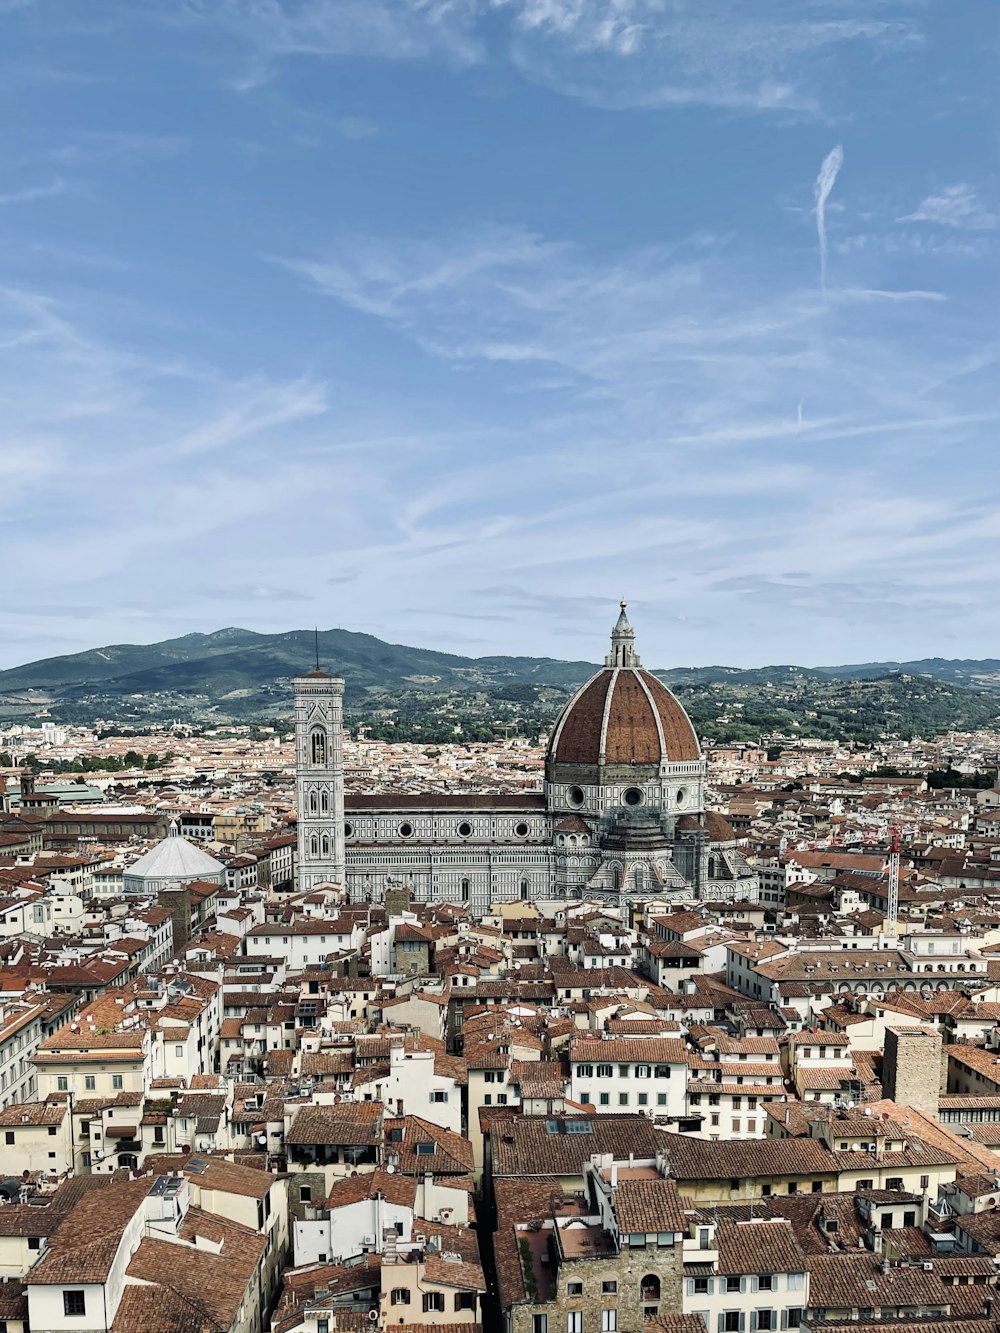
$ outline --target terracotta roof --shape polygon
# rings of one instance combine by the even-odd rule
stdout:
[[[730,1222],[721,1220],[715,1235],[719,1254],[718,1267],[720,1274],[746,1274],[767,1271],[776,1273],[803,1272],[806,1266],[805,1256],[797,1241],[791,1222],[783,1217]]]
[[[348,1206],[379,1195],[387,1202],[412,1209],[415,1202],[417,1184],[415,1179],[398,1173],[390,1174],[382,1169],[336,1181],[330,1188],[327,1205],[331,1209]]]
[[[626,1160],[630,1154],[637,1159],[655,1159],[660,1143],[660,1136],[646,1115],[612,1114],[597,1115],[523,1116],[490,1126],[494,1176],[582,1176],[584,1163],[593,1155],[610,1153],[618,1160]],[[713,1143],[704,1145],[714,1149],[721,1145]]]
[[[50,1239],[49,1248],[27,1277],[28,1284],[102,1283],[107,1280],[126,1226],[147,1195],[154,1182],[151,1176],[132,1181],[115,1182],[104,1189],[87,1194],[74,1207]]]
[[[616,1063],[667,1063],[686,1064],[687,1054],[683,1040],[665,1037],[616,1037],[591,1039],[586,1036],[572,1039],[570,1049],[570,1060],[575,1063],[581,1061]]]
[[[620,1231],[624,1233],[641,1233],[684,1232],[686,1228],[675,1181],[668,1179],[650,1180],[638,1179],[619,1180],[614,1192],[613,1207]]]
[[[328,1145],[373,1146],[378,1144],[382,1110],[381,1103],[363,1103],[346,1102],[330,1106],[306,1105],[299,1109],[287,1134],[286,1142],[291,1145]]]
[[[553,762],[586,765],[626,765],[657,766],[662,762],[692,761],[702,757],[698,741],[686,712],[670,691],[652,674],[638,668],[605,668],[589,680],[569,702],[554,730],[547,759]]]

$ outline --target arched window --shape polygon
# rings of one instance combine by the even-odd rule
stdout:
[[[324,857],[328,857],[330,853],[330,842],[328,836],[324,835],[322,839],[322,853]]]
[[[520,898],[525,901],[529,895],[529,883],[526,879],[521,881],[520,886]]]
[[[461,896],[463,902],[468,902],[470,897],[470,882],[467,878],[461,880]]]
[[[310,852],[313,857],[317,856],[319,852],[319,839],[314,835],[310,841]]]
[[[640,1288],[642,1303],[659,1302],[660,1298],[661,1290],[660,1278],[655,1274],[648,1274],[641,1279]]]
[[[311,761],[313,765],[324,766],[327,762],[327,740],[326,731],[322,728],[316,727],[311,734]]]
[[[716,872],[716,858],[712,856],[708,858],[708,875],[709,879],[715,878]]]
[[[329,797],[327,791],[322,791],[320,800],[321,804],[321,809],[324,814],[328,813],[329,809]]]
[[[621,868],[617,865],[612,866],[612,886],[615,892],[620,891],[621,883]]]
[[[635,868],[634,878],[635,888],[637,892],[643,892],[645,887],[645,874],[643,866],[639,865]]]
[[[310,793],[309,800],[309,809],[310,813],[315,814],[317,813],[317,796],[314,791]]]

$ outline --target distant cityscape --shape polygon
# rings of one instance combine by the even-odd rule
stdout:
[[[287,705],[293,728],[231,724],[213,728],[15,723],[1,731],[0,924],[1,1313],[8,1329],[73,1329],[320,1333],[371,1326],[501,1328],[517,1333],[731,1333],[752,1329],[880,1330],[901,1321],[985,1333],[1000,1255],[1000,731],[985,730],[863,743],[785,734],[704,746],[677,698],[645,668],[623,602],[604,664],[578,686],[543,737],[429,744],[353,737],[344,725],[345,682],[318,665],[295,676]]]

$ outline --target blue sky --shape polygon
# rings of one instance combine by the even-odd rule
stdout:
[[[1000,469],[998,465],[1000,9],[980,0],[383,0],[0,0],[0,514],[7,578],[0,619],[3,665],[116,641],[144,641],[235,624],[265,630],[332,624],[451,651],[597,657],[625,593],[646,662],[657,665],[1000,655]]]

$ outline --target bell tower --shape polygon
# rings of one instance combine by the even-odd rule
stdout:
[[[295,711],[296,791],[298,822],[298,889],[307,891],[322,882],[345,886],[344,772],[343,765],[343,705],[344,681],[321,670],[318,664],[314,670],[293,679]]]

